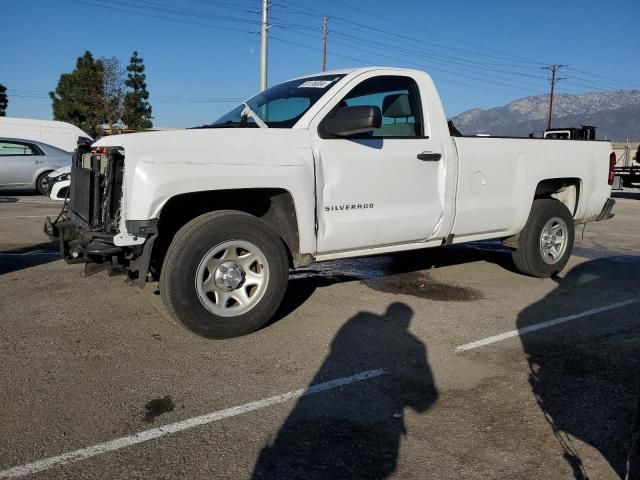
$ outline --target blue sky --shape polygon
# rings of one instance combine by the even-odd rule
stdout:
[[[384,0],[272,0],[269,54],[269,85],[321,69],[321,27],[323,14],[329,16],[328,69],[377,64],[427,69],[435,79],[449,117],[470,108],[499,106],[514,99],[548,92],[547,73],[540,68],[547,63],[568,64],[557,91],[578,93],[589,91],[640,88],[640,0],[603,1],[599,0],[479,1],[408,0],[391,2]],[[210,123],[235,105],[232,100],[251,96],[258,88],[260,39],[257,33],[261,0],[2,0],[2,26],[0,33],[0,83],[7,86],[10,100],[8,116],[51,119],[51,105],[46,93],[54,89],[61,73],[72,71],[77,57],[88,49],[97,57],[118,57],[125,65],[134,49],[145,59],[155,126],[177,127]]]

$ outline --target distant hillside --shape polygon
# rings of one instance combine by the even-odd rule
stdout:
[[[597,127],[597,137],[622,141],[628,138],[636,140],[640,138],[640,90],[578,94],[559,94],[554,97],[553,127],[568,127],[584,125],[593,125]],[[510,136],[526,136],[533,131],[538,135],[545,129],[548,109],[549,95],[539,95],[516,100],[504,106],[488,109],[473,109],[464,112],[452,119],[459,130],[466,135],[479,133]]]

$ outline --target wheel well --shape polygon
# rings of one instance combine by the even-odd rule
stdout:
[[[263,220],[282,238],[289,256],[290,266],[296,266],[299,262],[299,241],[297,217],[292,196],[288,191],[281,189],[236,189],[232,190],[223,190],[196,192],[177,195],[169,199],[160,211],[158,226],[158,237],[154,245],[150,263],[150,270],[157,279],[167,250],[176,233],[187,223],[198,216],[208,212],[219,210],[234,210],[246,212]]]
[[[539,182],[536,188],[534,199],[545,198],[552,198],[558,200],[568,208],[572,215],[576,214],[579,201],[581,181],[577,178],[557,178],[553,179],[547,179]]]

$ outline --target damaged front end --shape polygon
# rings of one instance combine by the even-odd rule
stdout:
[[[89,275],[106,269],[110,275],[127,273],[133,283],[141,286],[145,283],[151,251],[156,233],[156,225],[146,221],[144,225],[132,225],[133,229],[140,230],[140,240],[133,231],[123,232],[122,223],[125,160],[123,148],[117,147],[100,147],[92,149],[88,142],[79,142],[72,161],[70,195],[69,200],[56,220],[47,217],[44,228],[45,232],[50,238],[59,242],[61,254],[68,264],[85,263],[84,275]],[[132,241],[128,242],[121,241],[124,232]]]

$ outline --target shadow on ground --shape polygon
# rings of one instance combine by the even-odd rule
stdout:
[[[465,245],[413,251],[387,255],[330,261],[318,263],[306,268],[295,270],[290,276],[289,286],[281,307],[270,324],[282,319],[296,310],[313,294],[316,289],[347,281],[359,281],[375,290],[396,294],[400,293],[441,301],[470,301],[482,298],[481,291],[460,285],[438,282],[429,275],[428,270],[454,265],[483,261],[496,264],[507,270],[515,271],[509,250],[501,246],[499,242],[480,242]]]
[[[387,369],[384,375],[361,382],[357,387],[343,386],[332,390],[301,397],[275,437],[262,450],[255,464],[253,479],[303,478],[308,479],[385,479],[396,470],[400,442],[402,437],[411,434],[405,429],[404,414],[406,408],[423,414],[433,405],[438,396],[429,364],[425,345],[408,331],[413,312],[405,303],[393,303],[382,316],[367,312],[360,312],[345,323],[333,340],[330,351],[309,386],[383,367]]]
[[[49,197],[44,197],[38,192],[34,190],[13,190],[9,191],[0,191],[0,203],[14,203],[18,201],[17,196],[28,196],[48,198]]]
[[[61,259],[57,243],[52,242],[46,242],[8,250],[0,250],[0,275],[52,262]]]
[[[640,200],[640,188],[636,189],[627,189],[624,191],[613,191],[611,197],[616,198],[629,199]]]
[[[572,443],[574,437],[597,449],[620,477],[624,480],[637,411],[640,392],[640,322],[637,316],[637,303],[615,309],[609,318],[615,319],[615,324],[594,318],[581,320],[582,330],[572,326],[570,341],[559,341],[547,331],[522,335],[520,338],[530,366],[529,380],[534,394],[558,442],[559,452],[573,469],[575,479],[584,480],[590,477]],[[640,257],[622,256],[584,262],[573,269],[563,278],[557,278],[558,287],[545,298],[522,311],[517,320],[519,329],[540,321],[555,304],[559,310],[569,296],[580,295],[586,298],[602,298],[600,305],[626,299],[640,298]],[[617,300],[606,301],[607,297]]]

